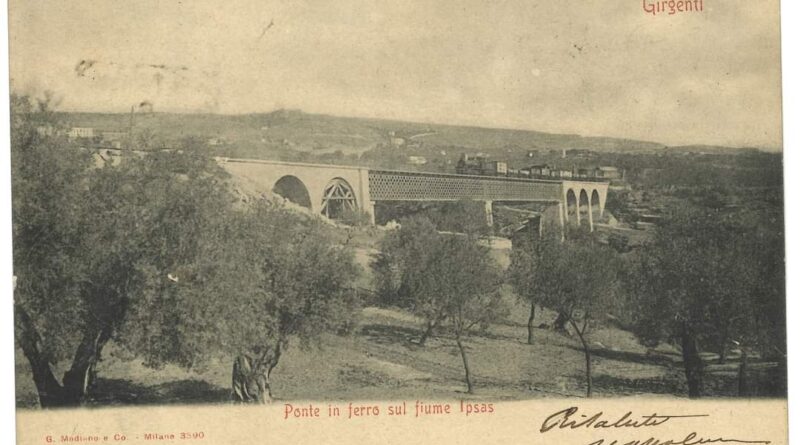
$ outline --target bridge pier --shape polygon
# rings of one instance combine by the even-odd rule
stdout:
[[[375,227],[376,223],[375,206],[376,202],[374,201],[364,201],[364,208],[363,210],[369,215],[370,221],[370,225]]]
[[[484,205],[487,224],[489,227],[493,227],[493,208],[492,210],[493,201],[489,200],[485,200],[487,201],[484,201]]]
[[[591,200],[589,200],[588,205],[588,211],[589,231],[593,233],[593,218]]]

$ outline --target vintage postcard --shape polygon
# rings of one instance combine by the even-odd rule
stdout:
[[[618,445],[787,444],[787,361],[780,21],[779,0],[411,1],[234,0],[9,1],[10,153],[13,236],[15,401],[18,444],[110,444],[405,443]]]

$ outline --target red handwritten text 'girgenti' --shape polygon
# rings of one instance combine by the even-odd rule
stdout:
[[[654,1],[650,0],[642,0],[642,7],[645,13],[654,15],[661,14],[674,15],[679,13],[694,12],[704,12],[704,7],[703,0],[658,0]]]

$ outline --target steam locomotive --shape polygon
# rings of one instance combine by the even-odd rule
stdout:
[[[464,174],[490,176],[508,176],[508,171],[507,163],[500,161],[494,161],[485,156],[462,154],[456,166],[456,172],[459,174]]]

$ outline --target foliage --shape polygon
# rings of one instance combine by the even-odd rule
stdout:
[[[704,365],[698,354],[700,347],[716,344],[723,355],[732,339],[751,348],[758,348],[764,354],[785,354],[785,341],[781,339],[783,332],[783,253],[780,231],[765,226],[744,214],[705,207],[674,209],[654,240],[637,259],[627,279],[632,298],[631,316],[635,330],[644,341],[653,344],[659,341],[678,339],[681,343],[690,396],[697,397],[702,394]]]
[[[499,267],[490,256],[488,250],[467,236],[439,234],[431,222],[425,218],[417,217],[401,221],[401,228],[387,235],[381,243],[381,253],[373,265],[377,287],[383,299],[410,310],[425,321],[426,329],[420,341],[422,345],[440,324],[449,321],[450,330],[456,338],[464,363],[468,388],[471,393],[472,387],[468,362],[461,339],[475,327],[486,328],[490,322],[504,315],[506,311],[498,291],[502,277]]]
[[[437,310],[435,288],[436,277],[431,274],[427,267],[440,259],[436,248],[442,238],[431,221],[422,217],[403,218],[400,228],[388,233],[380,242],[379,253],[373,265],[375,286],[381,300],[386,304],[391,304],[410,309],[417,315],[431,323],[441,316]]]
[[[260,201],[247,208],[238,210],[225,219],[224,224],[208,227],[210,233],[204,233],[194,262],[184,265],[178,273],[179,281],[170,285],[169,292],[155,288],[130,317],[125,337],[128,343],[155,364],[177,361],[187,367],[203,363],[207,358],[221,353],[247,358],[249,365],[247,379],[264,381],[254,399],[264,401],[270,398],[269,375],[294,337],[303,346],[311,346],[324,332],[338,332],[353,324],[360,302],[352,286],[358,271],[351,251],[336,246],[314,222]],[[153,320],[151,306],[157,306],[163,319]]]
[[[219,349],[248,353],[277,341],[284,342],[294,336],[304,345],[309,345],[325,332],[338,331],[343,325],[351,323],[359,304],[351,286],[359,270],[351,251],[335,245],[318,227],[319,222],[306,220],[285,210],[276,209],[263,202],[259,202],[237,214],[222,231],[223,237],[210,237],[200,261],[187,271],[187,285],[182,287],[181,298],[198,307],[185,311],[180,304],[173,307],[179,312],[186,312],[186,317],[194,318],[192,314],[213,308],[214,318],[195,317],[216,327],[217,331],[209,344],[199,349],[200,357]],[[214,244],[223,239],[224,245]]]
[[[233,211],[233,199],[225,185],[225,174],[211,159],[191,153],[156,152],[140,157],[132,154],[117,166],[107,165],[97,171],[92,191],[97,198],[88,205],[97,217],[92,223],[96,228],[91,237],[91,269],[101,285],[97,293],[106,296],[105,304],[124,312],[119,315],[125,323],[119,323],[118,343],[143,356],[149,365],[158,366],[167,361],[187,365],[186,350],[181,347],[181,339],[187,334],[180,318],[170,311],[168,302],[176,299],[176,285],[186,279],[186,269],[203,258],[205,244],[222,235],[214,229],[224,223],[228,214]],[[113,295],[116,300],[108,300]]]
[[[502,274],[499,266],[490,255],[488,249],[465,237],[444,236],[439,249],[439,255],[445,261],[439,261],[432,265],[433,274],[437,279],[436,285],[438,297],[453,325],[453,331],[456,336],[467,334],[474,328],[487,329],[490,323],[498,320],[508,313],[500,297],[499,288],[502,283]]]
[[[614,297],[618,295],[617,280],[620,268],[616,252],[590,238],[569,239],[562,243],[543,243],[532,269],[533,276],[529,279],[528,286],[535,295],[540,295],[541,304],[556,311],[564,320],[570,324],[581,342],[585,356],[587,387],[587,397],[592,395],[591,352],[588,345],[587,335],[594,324],[602,320],[614,304]]]
[[[507,275],[518,296],[527,301],[538,301],[544,299],[549,291],[545,269],[550,257],[556,255],[562,246],[557,240],[547,239],[534,239],[530,237],[519,238],[515,244],[511,253],[511,263]]]
[[[361,209],[356,209],[346,208],[342,210],[340,221],[347,225],[355,227],[360,227],[369,226],[371,223],[371,217],[369,213]]]
[[[455,202],[449,203],[443,203],[442,208],[432,216],[435,224],[443,230],[466,234],[473,237],[490,235],[492,228],[487,224],[486,219],[484,203],[479,201],[465,200]]]
[[[490,323],[504,317],[508,310],[501,297],[499,290],[502,281],[502,275],[499,267],[489,255],[488,249],[477,244],[474,240],[464,237],[446,237],[440,251],[443,259],[435,264],[435,273],[439,280],[439,302],[451,324],[451,330],[455,338],[463,362],[468,393],[473,393],[474,389],[471,377],[471,372],[462,338],[476,326],[483,330],[487,329]]]
[[[475,237],[486,236],[490,234],[492,229],[486,222],[484,203],[480,201],[463,200],[454,202],[412,202],[378,203],[376,214],[379,218],[379,225],[393,220],[397,221],[412,216],[423,217],[431,221],[438,230],[465,234]]]
[[[608,194],[605,209],[616,217],[619,221],[629,221],[635,216],[631,208],[633,199],[630,192],[626,190],[611,190]]]
[[[288,345],[291,336],[308,345],[322,332],[339,330],[342,325],[352,325],[358,304],[357,296],[349,290],[357,270],[351,253],[337,247],[312,224],[260,202],[249,208],[237,208],[226,182],[227,174],[204,153],[192,150],[125,152],[122,157],[101,161],[89,153],[67,145],[57,136],[42,137],[37,128],[46,117],[46,103],[36,110],[28,99],[13,97],[12,139],[14,256],[16,280],[15,303],[17,340],[31,366],[42,406],[75,405],[89,397],[103,348],[110,339],[145,359],[145,365],[157,367],[169,362],[191,367],[220,352],[263,354],[271,350],[269,369],[276,366],[280,348]],[[52,372],[54,364],[71,359],[69,370],[60,381]]]
[[[232,201],[223,184],[223,172],[210,159],[177,152],[157,152],[142,156],[130,154],[120,159],[101,162],[89,153],[67,145],[57,135],[42,137],[36,129],[47,116],[45,111],[26,108],[26,98],[15,98],[15,126],[12,146],[15,266],[18,283],[16,291],[17,340],[30,362],[42,405],[76,404],[87,396],[94,381],[94,368],[107,341],[117,335],[128,315],[145,305],[151,326],[158,320],[163,328],[158,332],[144,331],[155,336],[171,336],[178,327],[155,305],[146,305],[154,291],[168,294],[168,276],[195,258],[204,228],[225,214]],[[65,359],[71,359],[71,366],[60,382],[53,375],[51,366]]]
[[[132,308],[123,337],[125,343],[155,366],[170,362],[189,367],[202,363],[209,357],[220,353],[246,356],[252,361],[251,378],[264,378],[266,386],[258,396],[261,401],[269,398],[269,374],[289,345],[291,338],[297,338],[303,346],[311,345],[323,332],[337,332],[353,324],[359,306],[358,295],[351,289],[358,271],[351,251],[338,247],[316,223],[259,201],[246,208],[228,212],[195,236],[198,241],[194,257],[172,270],[177,282],[154,281]]]
[[[40,332],[41,341],[30,337],[42,362],[53,362],[67,358],[72,352],[68,346],[79,338],[86,311],[81,303],[80,289],[83,282],[83,265],[77,260],[82,256],[85,227],[81,224],[86,210],[79,205],[86,197],[86,173],[90,167],[91,159],[88,153],[65,149],[65,140],[39,134],[37,127],[49,124],[47,102],[34,106],[28,97],[11,96],[11,150],[13,245],[14,273],[17,278],[15,296],[15,310],[17,314],[17,338],[27,328],[35,326]]]
[[[536,306],[542,303],[547,296],[549,290],[546,286],[546,278],[542,279],[544,263],[548,261],[550,256],[558,252],[558,241],[552,238],[534,238],[530,236],[516,238],[512,249],[510,266],[507,272],[507,280],[513,287],[517,296],[524,302],[530,305],[530,314],[527,327],[528,335],[528,344],[533,344],[534,323]]]

